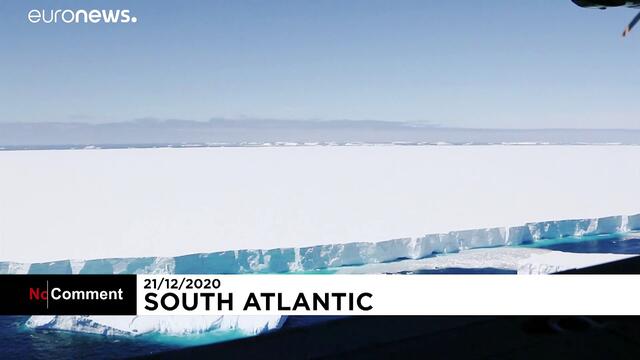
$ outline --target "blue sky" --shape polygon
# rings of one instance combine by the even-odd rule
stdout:
[[[580,9],[569,0],[361,1],[342,0],[330,1],[54,1],[2,0],[0,6],[0,122],[71,121],[94,122],[123,121],[142,118],[205,120],[214,117],[300,119],[366,119],[404,121],[423,121],[445,126],[501,128],[640,128],[640,107],[636,106],[640,84],[640,31],[623,40],[620,33],[636,11],[627,9],[599,10]],[[137,24],[117,25],[73,24],[28,24],[25,17],[30,8],[129,8],[139,20]]]

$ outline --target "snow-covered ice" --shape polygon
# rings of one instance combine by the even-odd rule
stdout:
[[[139,149],[30,151],[0,152],[0,260],[31,263],[67,259],[170,257],[187,254],[249,249],[306,248],[318,245],[377,242],[393,239],[416,239],[428,234],[445,234],[451,231],[516,226],[529,222],[564,219],[593,219],[606,216],[638,213],[640,170],[636,161],[640,156],[640,146],[522,146],[467,146],[421,147],[407,146]],[[535,228],[531,236],[548,236],[574,231],[592,231],[584,223]],[[640,228],[640,217],[627,218],[629,227]],[[595,231],[609,231],[602,220]],[[503,234],[490,233],[498,244]],[[472,247],[477,238],[472,236],[466,244]],[[509,231],[507,241],[516,233]]]
[[[638,255],[591,253],[571,253],[538,248],[518,247],[498,247],[481,249],[465,250],[452,256],[437,256],[420,259],[370,264],[361,266],[340,268],[335,271],[339,274],[403,273],[409,273],[427,270],[458,269],[481,269],[485,268],[514,271],[521,275],[540,275],[554,273],[560,271],[581,268],[629,258]]]
[[[534,254],[527,258],[522,260],[518,263],[517,273],[520,275],[532,275],[549,274],[567,270],[578,269],[591,266],[620,260],[636,256],[638,255],[615,254],[595,253],[574,253],[554,251],[549,252]]]
[[[374,269],[398,269],[385,262],[402,259],[405,267],[477,266],[516,269],[521,273],[542,273],[609,261],[623,256],[606,254],[566,255],[539,249],[471,249],[518,244],[555,237],[606,234],[640,229],[638,210],[640,167],[636,166],[640,146],[521,146],[371,147],[307,147],[219,148],[32,151],[0,152],[0,273],[227,273],[282,272],[367,264]],[[42,316],[29,318],[28,327],[110,334],[134,335],[152,332],[184,334],[221,330],[240,330],[250,335],[279,327],[282,317],[154,317]],[[443,257],[424,258],[434,254],[462,251],[456,259]]]
[[[383,263],[377,263],[358,266],[340,268],[336,269],[336,273],[341,274],[351,274],[410,273],[423,270],[433,270],[457,268],[460,269],[476,269],[489,268],[493,269],[517,271],[520,263],[524,262],[533,255],[550,253],[554,251],[544,249],[517,247],[499,247],[495,248],[464,250],[454,255],[435,256],[419,259],[412,259]]]

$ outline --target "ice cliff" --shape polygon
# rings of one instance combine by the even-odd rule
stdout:
[[[86,260],[68,260],[29,264],[9,262],[0,262],[0,273],[59,274],[154,274],[162,273],[195,274],[276,273],[311,270],[333,267],[382,263],[402,259],[420,259],[434,254],[451,253],[469,249],[525,244],[539,240],[576,236],[611,234],[640,230],[640,214],[587,219],[537,222],[518,226],[456,231],[440,234],[432,234],[414,238],[403,238],[373,243],[369,242],[323,245],[309,247],[262,250],[235,250],[170,257],[125,258]]]
[[[174,335],[202,334],[215,331],[237,331],[244,335],[253,335],[279,328],[286,317],[278,316],[32,316],[26,323],[26,327],[41,329],[50,329],[106,335],[134,336],[155,333]]]
[[[453,253],[462,250],[524,244],[539,240],[575,236],[612,234],[640,230],[640,214],[629,216],[618,216],[590,219],[552,221],[529,223],[521,226],[488,228],[427,235],[421,237],[390,240],[376,243],[364,242],[266,250],[238,250],[170,257],[158,257],[82,260],[69,260],[30,264],[7,262],[0,262],[0,273],[35,274],[156,274],[161,273],[198,274],[276,273],[311,270],[352,265],[379,264],[401,259],[424,259],[434,254]],[[25,324],[32,328],[65,330],[110,335],[137,335],[151,333],[162,333],[179,335],[229,330],[250,334],[256,334],[278,328],[285,318],[277,316],[262,316],[258,317],[242,316],[175,317],[99,316],[33,316]],[[518,273],[546,273],[567,268],[555,255],[536,255],[540,258],[526,260],[518,265]],[[575,265],[577,257],[570,257],[571,266]]]

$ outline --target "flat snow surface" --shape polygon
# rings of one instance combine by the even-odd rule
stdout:
[[[21,151],[0,152],[0,261],[38,262],[54,260],[123,257],[166,256],[237,249],[295,247],[363,241],[372,242],[459,230],[523,224],[528,222],[577,218],[582,219],[637,213],[640,206],[640,147],[634,146],[401,146],[305,147],[85,150]]]

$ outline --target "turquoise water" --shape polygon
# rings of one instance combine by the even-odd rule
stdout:
[[[522,247],[539,248],[560,251],[578,253],[604,253],[627,254],[640,254],[640,233],[635,232],[631,233],[608,235],[587,236],[579,237],[568,237],[557,239],[547,239],[539,240],[533,243],[525,245]]]
[[[107,336],[56,331],[31,330],[24,327],[27,316],[0,316],[0,359],[24,359],[26,354],[34,358],[73,359],[94,357],[103,358],[121,358],[155,353],[185,347],[226,341],[248,336],[240,332],[215,332],[186,336],[148,335],[135,337]],[[623,234],[561,238],[540,240],[520,247],[541,248],[562,251],[584,253],[601,253],[640,254],[640,234]],[[412,271],[416,274],[510,274],[515,272],[502,269],[485,268],[481,269],[464,269],[450,268],[446,269]],[[298,274],[333,274],[341,268],[329,268],[294,273]],[[436,256],[456,256],[454,254]]]

